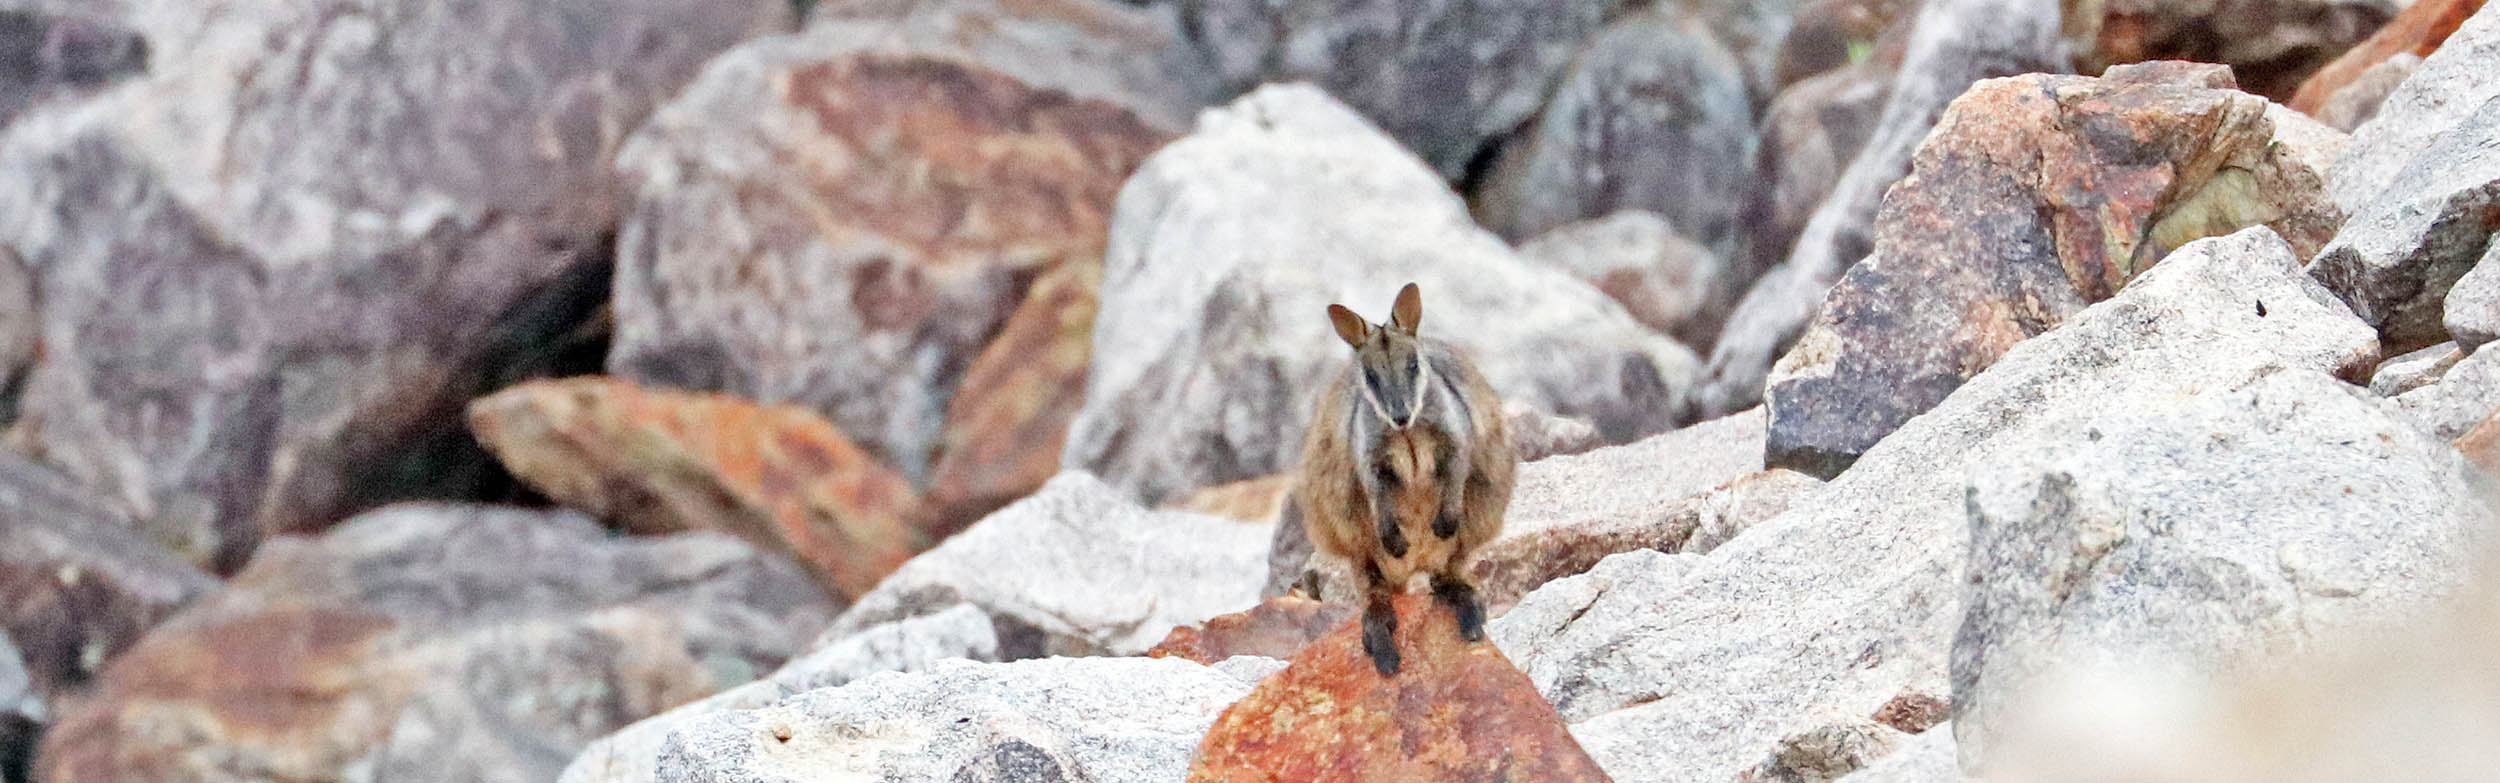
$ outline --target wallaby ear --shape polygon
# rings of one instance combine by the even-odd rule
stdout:
[[[1420,293],[1417,284],[1410,282],[1401,289],[1392,308],[1391,323],[1400,330],[1411,336],[1415,334],[1420,323],[1421,311]]]
[[[1359,348],[1369,337],[1372,326],[1343,305],[1331,304],[1328,309],[1329,316],[1337,332],[1344,341],[1351,346]]]

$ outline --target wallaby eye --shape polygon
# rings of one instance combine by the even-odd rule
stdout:
[[[1406,371],[1407,377],[1420,381],[1420,361],[1418,357],[1411,355],[1407,358],[1406,367]]]

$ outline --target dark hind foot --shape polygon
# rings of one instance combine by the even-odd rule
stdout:
[[[1450,606],[1456,615],[1460,636],[1466,641],[1475,643],[1484,639],[1484,609],[1480,598],[1472,585],[1451,577],[1437,575],[1434,579],[1434,593],[1437,600]]]
[[[1383,550],[1392,558],[1404,558],[1408,550],[1408,543],[1399,525],[1393,520],[1383,517],[1380,522],[1380,542]]]
[[[1362,641],[1365,651],[1371,658],[1378,673],[1384,677],[1395,675],[1400,667],[1400,656],[1394,645],[1393,637],[1397,622],[1389,603],[1384,599],[1375,599],[1368,606],[1364,617]]]
[[[1455,536],[1459,528],[1460,520],[1456,514],[1445,513],[1435,518],[1432,529],[1437,537],[1445,539]]]

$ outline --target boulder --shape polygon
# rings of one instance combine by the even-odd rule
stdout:
[[[1786,83],[1781,77],[1784,54],[1802,13],[1813,5],[1812,0],[1677,0],[1654,5],[1665,7],[1682,16],[1700,22],[1715,42],[1723,47],[1739,62],[1751,104],[1757,110]],[[1618,12],[1638,13],[1642,3],[1624,2]]]
[[[2485,350],[2468,355],[2457,361],[2434,383],[2395,395],[2392,399],[2395,409],[2426,431],[2442,439],[2452,439],[2461,435],[2500,405],[2500,350]]]
[[[2113,401],[2168,405],[2223,399],[2277,374],[2345,375],[2376,360],[2374,334],[2300,270],[2289,247],[2262,227],[2189,243],[2112,298],[2019,345],[1928,413],[1911,420],[1800,507],[1754,526],[1707,554],[1667,556],[1691,563],[1676,574],[1637,568],[1605,585],[1557,579],[1493,622],[1493,636],[1537,683],[1593,757],[1610,770],[1656,770],[1650,781],[1724,781],[1762,761],[1786,739],[1847,716],[1876,716],[1898,701],[1942,692],[1968,555],[1967,474],[2027,449],[2085,449],[2100,417],[2138,406]],[[2360,458],[2338,443],[2286,433],[2264,450],[2306,449],[2337,465]],[[2430,480],[2422,465],[2344,466],[2365,476],[2414,476],[2388,486],[2417,486]],[[1544,593],[1576,590],[1571,611],[1525,615]],[[2322,407],[2384,422],[2337,393],[2315,401]],[[1537,628],[1505,628],[1534,616],[1562,618]],[[2251,298],[2268,301],[2269,315],[2256,316]],[[2266,504],[2277,516],[2305,511]],[[2285,489],[2286,501],[2312,495]]]
[[[2377,100],[2369,100],[2365,106],[2335,108],[2346,93],[2373,94],[2382,100],[2403,77],[2398,76],[2381,88],[2360,86],[2383,79],[2387,64],[2405,61],[2409,64],[2398,66],[2407,76],[2422,57],[2430,55],[2484,4],[2485,0],[2418,0],[2402,7],[2392,18],[2303,80],[2285,104],[2297,111],[2307,113],[2348,132],[2376,111]],[[2336,120],[2348,117],[2354,120],[2347,125]]]
[[[614,379],[589,377],[523,384],[477,400],[470,405],[471,428],[517,477],[564,505],[585,511],[629,532],[654,535],[701,529],[727,533],[797,561],[839,602],[863,594],[934,539],[911,525],[919,499],[909,483],[875,461],[812,411],[793,405],[765,406],[725,395],[648,390]]]
[[[1434,174],[1344,106],[1308,85],[1269,86],[1201,116],[1198,130],[1158,152],[1124,188],[1113,227],[1085,403],[1072,423],[1062,465],[1091,471],[1152,505],[1194,488],[1280,472],[1299,459],[1301,436],[1321,386],[1351,354],[1326,323],[1325,305],[1338,302],[1378,319],[1400,285],[1418,281],[1424,294],[1423,334],[1468,351],[1500,395],[1553,414],[1588,418],[1607,439],[1618,442],[1668,429],[1676,422],[1694,358],[1685,348],[1643,327],[1601,292],[1563,271],[1525,261],[1471,221],[1462,203]]]
[[[2466,355],[2454,342],[2447,342],[2384,360],[2373,373],[2368,387],[2372,393],[2385,397],[2392,397],[2437,383],[2448,371]]]
[[[875,673],[924,671],[944,660],[998,660],[998,635],[989,615],[969,605],[880,625],[837,639],[819,638],[815,650],[794,658],[766,678],[728,689],[641,720],[591,743],[566,766],[557,783],[651,783],[656,780],[659,755],[671,733],[711,715],[768,707],[788,697],[821,688],[838,687]]]
[[[121,10],[90,4],[105,25],[126,24],[146,36],[146,72],[89,99],[39,105],[16,118],[0,142],[0,238],[34,271],[46,339],[11,432],[12,445],[92,486],[194,559],[227,571],[240,566],[265,532],[314,530],[390,499],[473,496],[494,479],[490,459],[460,432],[458,409],[469,397],[517,378],[573,368],[584,360],[561,349],[606,298],[609,239],[628,195],[610,165],[623,136],[717,51],[788,20],[784,2],[739,0],[695,6],[668,0],[607,0],[463,6],[404,0],[338,6],[295,0],[209,0]]]
[[[2273,227],[2305,259],[2333,237],[2342,216],[2323,193],[2323,170],[2340,135],[2231,87],[2229,69],[2214,64],[2152,63],[2113,67],[2101,78],[2037,74],[1979,82],[1952,103],[1914,157],[1911,175],[1891,189],[1877,218],[1874,253],[1842,275],[1792,350],[1774,366],[1765,390],[1769,415],[1766,463],[1830,478],[1907,419],[1928,409],[2007,350],[2120,289],[2127,281],[2187,241],[2259,224]]]
[[[1967,610],[1952,645],[1953,725],[1964,766],[1984,775],[2009,715],[2048,695],[2033,688],[2055,671],[2121,669],[2144,678],[2218,673],[2244,659],[2267,660],[2310,647],[2334,631],[2383,621],[2464,587],[2478,547],[2495,539],[2500,493],[2443,439],[2422,431],[2335,378],[2315,372],[2286,372],[2157,407],[2120,406],[2093,419],[2085,441],[2005,452],[1969,478],[1970,556],[1962,603]]]
[[[1834,279],[1873,249],[1873,220],[1886,189],[1909,172],[1912,153],[1953,98],[1982,78],[2061,69],[2064,58],[2057,3],[2047,0],[1939,0],[1924,4],[1917,13],[1899,67],[1863,145],[1801,231],[1785,261],[1762,275],[1739,301],[1711,351],[1703,387],[1696,392],[1695,411],[1700,416],[1722,415],[1754,406],[1761,398],[1765,373],[1810,320]]]
[[[1248,655],[1274,659],[1289,659],[1359,614],[1359,605],[1349,602],[1324,602],[1298,596],[1288,595],[1269,598],[1247,611],[1219,616],[1199,625],[1180,627],[1144,654],[1150,657],[1178,657],[1210,665],[1238,656]]]
[[[1455,615],[1428,595],[1407,594],[1392,601],[1398,621],[1394,639],[1403,661],[1394,676],[1380,676],[1363,647],[1361,622],[1351,618],[1292,657],[1285,671],[1265,679],[1217,718],[1197,750],[1186,778],[1194,783],[1290,780],[1315,782],[1396,780],[1473,781],[1610,781],[1582,749],[1530,681],[1492,645],[1460,640]]]
[[[1878,58],[1851,64],[1800,80],[1778,94],[1763,116],[1759,154],[1761,177],[1767,186],[1757,190],[1755,213],[1758,220],[1746,242],[1750,245],[1746,269],[1757,271],[1784,260],[1807,221],[1836,186],[1846,168],[1865,145],[1884,106],[1897,60],[1888,63]]]
[[[2493,476],[2500,477],[2500,408],[2495,408],[2493,413],[2456,440],[2455,445],[2472,463]]]
[[[1880,61],[1888,79],[1891,67],[1899,65],[1900,44],[1906,41],[1907,27],[1921,5],[1913,0],[1807,0],[1797,6],[1793,25],[1777,46],[1775,79],[1782,92],[1809,78],[1873,60]]]
[[[1290,473],[1280,473],[1259,478],[1226,483],[1198,490],[1160,507],[1164,509],[1212,515],[1252,523],[1273,524],[1291,501],[1297,477]]]
[[[903,566],[836,619],[827,635],[835,640],[879,625],[969,604],[990,615],[1001,628],[1000,655],[1009,659],[1051,655],[1129,655],[1145,651],[1175,628],[1253,606],[1258,603],[1268,528],[1195,513],[1147,510],[1095,477],[1072,471],[1055,478],[1034,495],[1007,506]]]
[[[1726,302],[1724,278],[1735,273],[1726,254],[1716,254],[1681,234],[1659,214],[1630,208],[1604,217],[1560,226],[1520,245],[1517,252],[1528,260],[1561,269],[1603,291],[1643,325],[1688,345],[1708,345]]]
[[[2490,242],[2482,258],[2454,283],[2442,301],[2443,325],[2461,350],[2471,351],[2500,337],[2500,242]]]
[[[672,733],[663,746],[656,779],[665,783],[753,783],[876,779],[914,781],[1139,781],[1179,779],[1188,767],[1190,752],[1220,711],[1250,690],[1250,683],[1218,670],[1182,659],[1122,658],[1058,658],[1000,663],[941,661],[923,672],[869,677],[842,687],[808,691],[770,707],[708,715]]]
[[[2417,160],[2443,160],[2424,157],[2436,140],[2453,135],[2490,99],[2500,95],[2500,71],[2490,67],[2500,56],[2500,12],[2487,7],[2468,13],[2436,48],[2418,53],[2424,59],[2414,75],[2382,104],[2377,115],[2354,131],[2341,156],[2333,164],[2329,178],[2330,194],[2347,213],[2359,217],[2368,211],[2362,208],[2384,197],[2400,178],[2419,174]],[[2438,6],[2434,0],[2425,0],[2415,6]]]
[[[816,408],[878,457],[918,482],[929,478],[944,437],[950,398],[985,345],[1004,328],[1029,284],[1055,266],[1099,264],[1114,197],[1123,181],[1173,130],[1155,121],[1187,110],[1156,103],[1176,87],[1130,87],[1128,65],[1106,61],[1093,49],[1152,50],[1172,34],[1146,14],[1093,3],[1001,4],[964,0],[924,10],[896,2],[887,14],[819,18],[802,34],[753,41],[721,57],[627,143],[617,165],[638,181],[638,198],[619,235],[612,372],[641,382],[722,391],[767,402],[793,402]],[[1047,50],[990,56],[1000,42],[1048,35]],[[1049,339],[1045,313],[1018,340]],[[1090,51],[1062,61],[1048,54],[1063,49]]]
[[[1494,138],[1512,131],[1536,113],[1554,82],[1621,0],[1571,0],[1534,4],[1487,4],[1435,0],[1179,0],[1181,23],[1194,49],[1218,76],[1225,96],[1236,96],[1268,83],[1308,81],[1347,104],[1446,177],[1457,178]]]
[[[1207,68],[1183,36],[1176,10],[1167,5],[1089,0],[1037,4],[1000,0],[844,0],[810,2],[805,28],[812,36],[830,35],[840,49],[861,46],[877,51],[931,55],[985,66],[1045,89],[1067,93],[1071,98],[1105,100],[1124,106],[1150,125],[1172,131],[1185,130],[1196,112],[1210,101],[1218,88],[1214,72]]]
[[[1839,783],[1976,783],[1961,772],[1950,724],[1945,724],[1908,738],[1891,752],[1838,779]]]
[[[197,601],[110,665],[93,700],[64,715],[45,739],[36,776],[50,781],[279,779],[313,781],[374,778],[496,781],[549,780],[584,743],[645,716],[747,679],[795,653],[833,609],[797,568],[722,535],[688,534],[659,538],[611,538],[580,514],[447,505],[398,505],[362,515],[317,538],[276,538],[222,591]]]
[[[148,42],[136,32],[84,13],[52,13],[45,9],[20,7],[0,11],[0,129],[28,106],[45,100],[89,94],[145,72],[149,57]]]
[[[2186,60],[2227,65],[2248,90],[2275,100],[2288,100],[2305,79],[2369,36],[2407,4],[2402,0],[2195,0],[2162,3],[2156,0],[2078,0],[2067,3],[2065,31],[2078,71],[2094,74],[2114,65],[2159,60]]]
[[[2421,59],[2411,53],[2399,53],[2374,65],[2327,97],[2318,109],[2310,113],[2322,123],[2339,130],[2350,132],[2374,116],[2387,97],[2418,69]]]
[[[950,398],[919,527],[935,538],[945,537],[1012,501],[1032,493],[1057,472],[1069,425],[1083,401],[1102,271],[1099,263],[1061,263],[1036,279],[1002,327],[965,369],[963,380]]]
[[[1482,223],[1513,240],[1535,236],[1571,223],[1634,208],[1659,213],[1679,233],[1707,249],[1715,267],[1737,256],[1745,193],[1756,180],[1755,117],[1743,67],[1699,20],[1682,14],[1669,2],[1613,20],[1587,44],[1536,118],[1516,140],[1501,147],[1475,196],[1475,211]],[[1703,289],[1703,300],[1719,299],[1715,290]]]
[[[14,713],[33,722],[58,713],[86,695],[99,673],[153,627],[217,586],[216,580],[135,531],[132,522],[64,476],[0,450],[0,586],[0,683],[0,714]]]

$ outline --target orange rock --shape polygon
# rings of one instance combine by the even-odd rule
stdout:
[[[1289,595],[1270,598],[1248,611],[1214,617],[1200,626],[1177,627],[1161,642],[1146,652],[1147,657],[1178,657],[1210,665],[1237,655],[1254,655],[1287,660],[1304,650],[1314,641],[1358,614],[1355,605],[1325,602]]]
[[[1219,717],[1198,749],[1188,779],[1194,783],[1366,781],[1609,781],[1530,681],[1491,644],[1461,642],[1452,613],[1425,596],[1409,594],[1395,600],[1402,670],[1392,678],[1379,677],[1361,646],[1359,621],[1349,621],[1293,657],[1287,669],[1265,680]]]
[[[1247,522],[1273,523],[1281,513],[1293,490],[1294,478],[1289,472],[1221,484],[1197,490],[1177,500],[1163,505],[1165,509],[1195,512],[1236,519]]]
[[[2475,464],[2495,476],[2500,476],[2500,410],[2495,410],[2492,414],[2455,441],[2455,446]]]
[[[795,558],[841,602],[859,596],[931,541],[911,524],[920,502],[905,478],[874,460],[813,411],[794,405],[767,406],[727,395],[646,389],[615,379],[589,377],[528,383],[479,399],[468,408],[471,428],[514,474],[560,503],[592,513],[627,531],[646,535],[699,529],[721,531]]]
[[[2363,41],[2349,49],[2303,81],[2287,104],[2291,108],[2316,117],[2334,94],[2357,79],[2372,67],[2399,53],[2429,56],[2467,19],[2484,6],[2484,0],[2419,0],[2400,12]]]
[[[1084,398],[1103,265],[1097,255],[1063,261],[1037,279],[999,333],[974,359],[948,404],[939,455],[930,478],[929,500],[922,528],[938,538],[950,535],[1007,503],[1031,493],[1058,472],[1068,425]]]

